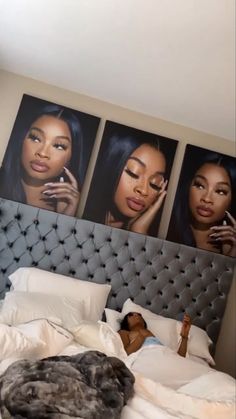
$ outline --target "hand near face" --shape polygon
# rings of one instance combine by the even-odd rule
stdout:
[[[70,171],[66,168],[64,168],[66,174],[71,182],[51,182],[45,184],[45,189],[42,193],[48,197],[48,198],[52,198],[56,199],[56,212],[66,215],[75,216],[78,206],[80,195],[78,188],[78,184],[75,178]]]
[[[159,192],[158,196],[155,202],[144,212],[140,215],[134,219],[130,221],[128,228],[131,231],[144,234],[147,234],[150,226],[158,212],[162,204],[167,193],[166,189],[168,181],[163,179],[163,180],[160,186],[161,188]]]
[[[232,215],[227,211],[226,210],[227,220],[222,226],[215,226],[211,227],[211,232],[210,237],[211,241],[219,243],[219,241],[222,245],[222,253],[226,256],[236,257],[236,221]]]
[[[180,334],[182,338],[188,338],[189,333],[191,326],[191,320],[190,316],[186,313],[185,312],[184,317],[182,322],[182,326]]]

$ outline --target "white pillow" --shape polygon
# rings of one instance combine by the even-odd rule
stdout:
[[[132,302],[131,299],[127,299],[124,304],[121,313],[106,308],[105,311],[108,324],[117,332],[120,328],[120,322],[124,317],[124,316],[130,312],[137,312],[141,314],[147,324],[147,328],[156,336],[157,336],[164,345],[176,350],[178,346],[178,337],[176,331],[176,320],[170,319],[156,314],[147,309],[144,308],[139,305]]]
[[[0,324],[0,359],[1,361],[7,358],[25,357],[28,358],[31,353],[38,349],[38,346],[42,347],[41,342],[38,340],[24,335],[23,331],[19,330],[15,327],[12,327],[5,324]]]
[[[38,319],[49,319],[62,326],[68,329],[75,327],[83,318],[83,302],[66,297],[61,297],[54,295],[49,295],[35,292],[11,291],[6,293],[0,313],[0,322],[9,325],[16,325]]]
[[[57,355],[61,351],[72,341],[73,335],[61,327],[53,323],[53,324],[46,320],[38,320],[17,326],[9,326],[4,324],[0,324],[0,359],[1,361],[8,358],[15,358],[17,359],[30,358],[34,359]]]
[[[123,320],[124,316],[124,314],[115,310],[107,308],[105,308],[106,321],[110,326],[113,330],[117,332],[120,328],[121,321]]]
[[[201,358],[207,361],[209,365],[214,366],[215,362],[211,355],[209,351],[209,347],[212,343],[212,341],[206,332],[202,329],[192,324],[190,330],[189,334],[187,350],[187,354],[196,356]],[[176,331],[179,338],[178,337],[180,343],[180,335],[182,324],[181,322],[177,321],[176,324]]]
[[[96,321],[101,320],[111,286],[107,284],[102,284],[92,283],[73,278],[63,275],[50,272],[32,267],[18,268],[14,273],[9,276],[13,289],[17,291],[39,292],[43,293],[69,297],[76,299],[85,301],[84,308],[85,319]]]
[[[96,323],[89,321],[82,321],[73,331],[74,339],[80,344],[89,348],[103,352],[108,355],[112,355],[121,358],[126,358],[127,355],[124,349],[122,341],[119,334],[115,332],[107,323],[100,321]]]

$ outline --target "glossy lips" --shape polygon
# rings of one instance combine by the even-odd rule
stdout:
[[[128,198],[126,199],[128,207],[132,210],[137,211],[137,212],[140,211],[144,210],[145,206],[145,204],[143,200],[141,200],[134,198]]]
[[[43,162],[42,162],[38,160],[34,160],[30,162],[31,167],[34,171],[39,172],[47,172],[49,169],[48,165]]]
[[[211,208],[204,206],[198,206],[197,209],[197,213],[201,216],[205,217],[209,217],[213,215],[214,213],[214,212]]]

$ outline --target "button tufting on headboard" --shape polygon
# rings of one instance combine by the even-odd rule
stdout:
[[[63,215],[10,201],[0,199],[0,298],[2,298],[9,286],[8,276],[20,266],[33,266],[81,279],[101,283],[108,282],[113,287],[108,299],[108,307],[121,311],[124,301],[129,298],[153,311],[162,315],[179,319],[185,310],[192,316],[193,323],[205,329],[214,342],[217,340],[229,290],[233,276],[234,260],[217,254],[126,231]]]

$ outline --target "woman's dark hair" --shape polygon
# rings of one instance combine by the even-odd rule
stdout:
[[[184,161],[183,166],[179,180],[179,184],[177,190],[168,232],[167,236],[167,240],[173,241],[195,247],[196,245],[190,225],[191,221],[191,216],[189,206],[189,191],[191,183],[197,171],[205,164],[210,163],[224,168],[228,175],[230,180],[232,194],[231,207],[229,210],[235,218],[236,214],[236,163],[234,158],[232,157],[215,152],[201,149],[201,153],[198,159],[197,147],[192,146],[188,146],[192,153],[191,155],[186,154]],[[219,224],[224,220],[219,220]]]
[[[52,116],[64,121],[67,125],[70,131],[72,140],[72,154],[70,162],[67,168],[70,170],[78,182],[80,188],[80,183],[82,168],[82,144],[83,142],[81,126],[77,117],[67,108],[54,104],[44,106],[29,116],[28,114],[16,124],[14,126],[2,164],[0,175],[0,193],[3,198],[25,203],[26,199],[24,191],[21,182],[22,174],[21,157],[23,141],[27,134],[31,125],[39,118],[43,116]]]
[[[165,155],[160,148],[158,137],[153,134],[146,133],[136,133],[133,135],[126,135],[114,134],[110,137],[102,144],[97,161],[84,213],[84,218],[97,222],[105,224],[107,211],[111,211],[116,215],[117,210],[114,204],[114,195],[127,160],[133,152],[143,144],[147,144],[157,150],[159,150],[165,157]]]
[[[120,324],[120,330],[125,330],[129,331],[130,330],[129,325],[128,318],[134,313],[132,312],[128,312],[130,313],[126,314]],[[143,320],[145,329],[147,329],[147,324],[144,319]],[[139,315],[143,318],[141,314]]]

